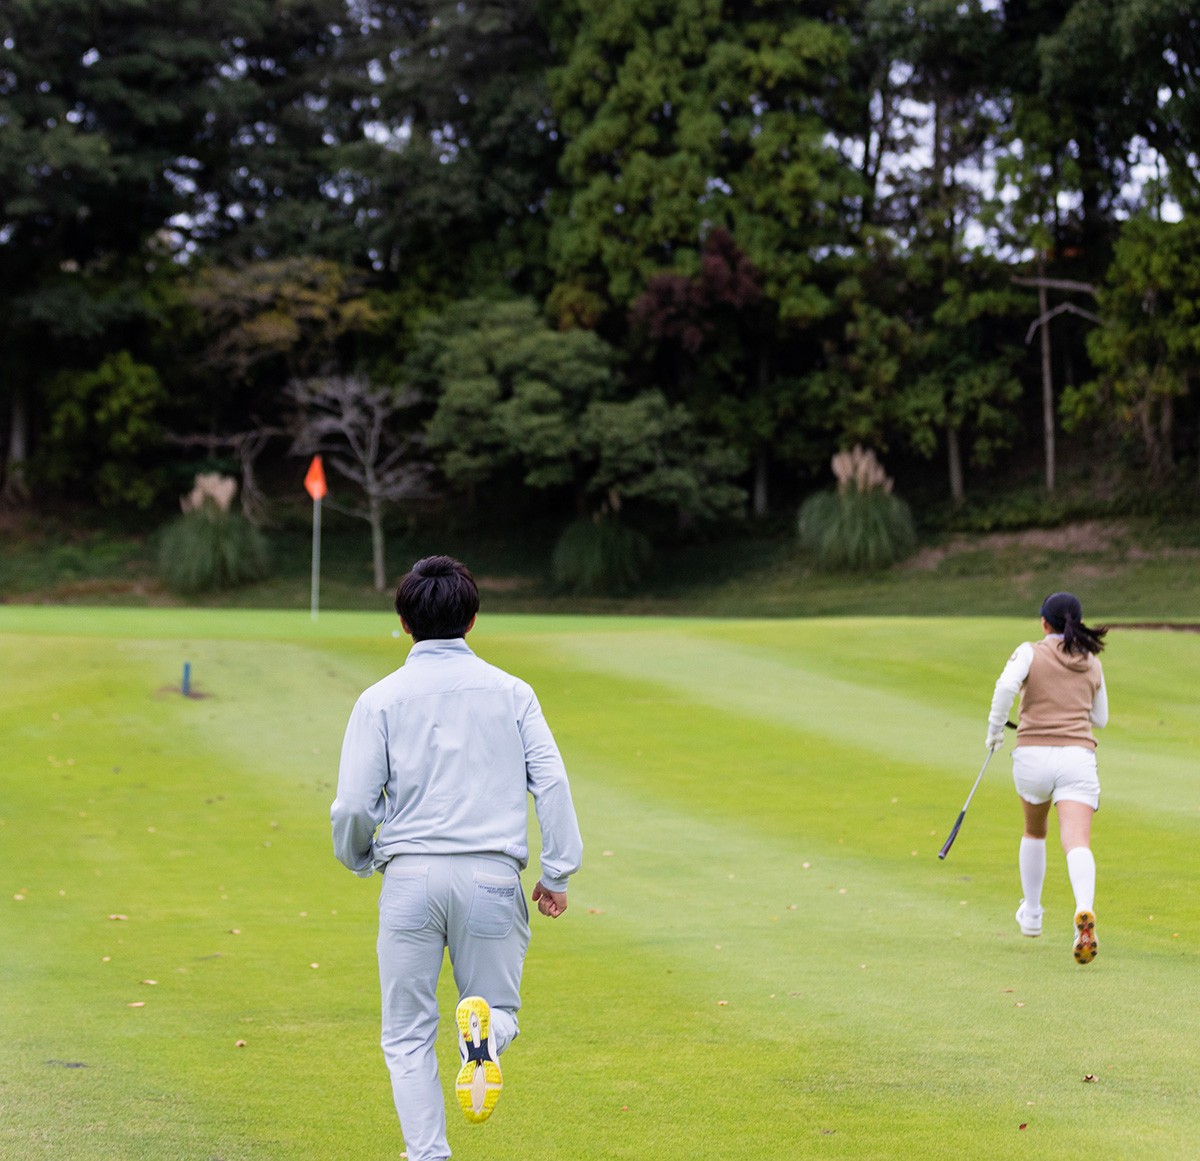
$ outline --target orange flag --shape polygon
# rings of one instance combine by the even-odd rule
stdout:
[[[320,501],[327,493],[327,486],[321,456],[317,455],[312,459],[305,478],[305,488],[314,501]]]

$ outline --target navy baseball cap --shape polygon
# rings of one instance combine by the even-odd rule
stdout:
[[[1073,594],[1066,592],[1057,592],[1045,598],[1041,607],[1041,615],[1056,632],[1062,632],[1068,617],[1076,622],[1082,622],[1082,607],[1080,602]]]

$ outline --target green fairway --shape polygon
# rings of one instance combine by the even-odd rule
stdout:
[[[1104,658],[1113,717],[1099,748],[1103,808],[1095,821],[1099,958],[1083,969],[1071,959],[1071,902],[1056,829],[1051,831],[1045,936],[1029,941],[1017,932],[1019,814],[1004,751],[991,765],[949,859],[935,858],[980,766],[991,686],[1015,644],[1037,631],[1035,618],[758,621],[486,616],[470,638],[478,654],[528,679],[538,691],[569,768],[587,851],[564,919],[533,918],[520,1037],[504,1059],[505,1095],[487,1126],[469,1126],[450,1109],[451,1144],[459,1161],[856,1158],[1188,1158],[1200,1133],[1200,1019],[1194,1001],[1200,945],[1200,703],[1200,634],[1114,629]],[[343,726],[357,693],[404,659],[388,614],[215,611],[1,607],[0,612],[0,965],[5,1011],[0,1051],[0,1158],[135,1161],[397,1158],[403,1148],[380,1051],[374,954],[376,881],[357,880],[332,859],[327,822]],[[458,1067],[451,1020],[439,1044],[444,1088]],[[178,692],[183,662],[189,661],[196,698]],[[448,971],[441,987],[444,1014],[454,1002]]]

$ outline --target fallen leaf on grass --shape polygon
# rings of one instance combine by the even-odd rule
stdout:
[[[1025,1130],[1027,1127],[1027,1123],[1022,1123],[1018,1126],[1019,1130]]]
[[[109,914],[107,918],[112,921],[128,921],[128,916],[124,914],[115,914]]]
[[[601,915],[606,913],[603,909],[595,908],[588,908],[586,913],[590,914]]]
[[[242,1048],[246,1047],[247,1043],[244,1039],[240,1039],[235,1042],[235,1048]]]
[[[132,1008],[139,1008],[145,1006],[145,1001],[138,1001],[136,1002],[131,1002],[126,1005]]]
[[[140,982],[144,985],[154,986],[157,985],[158,981],[153,979],[144,979]]]
[[[1085,1074],[1082,1079],[1084,1083],[1093,1083],[1097,1082],[1098,1078],[1095,1074]]]
[[[728,1006],[728,1000],[722,1000],[717,1002],[717,1006]]]

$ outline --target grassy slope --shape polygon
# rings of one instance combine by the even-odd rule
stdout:
[[[1030,623],[998,620],[742,622],[487,617],[478,626],[475,648],[535,683],[569,761],[589,854],[564,920],[538,923],[527,966],[522,1038],[505,1061],[506,1097],[485,1129],[450,1122],[457,1158],[751,1158],[1078,1155],[1082,1125],[1103,1155],[1134,1159],[1185,1156],[1196,1133],[1200,1019],[1192,1006],[1200,899],[1192,871],[1200,810],[1192,772],[1200,736],[1197,637],[1118,630],[1106,659],[1115,716],[1100,753],[1105,806],[1097,820],[1101,957],[1084,970],[1069,959],[1070,902],[1060,853],[1051,848],[1046,937],[1025,941],[1015,929],[1017,813],[1003,760],[994,762],[949,861],[934,856],[977,770],[990,681]],[[355,694],[402,656],[386,616],[257,614],[0,609],[0,731],[8,742],[0,778],[0,958],[9,1017],[0,1050],[0,1155],[27,1158],[341,1158],[398,1155],[400,1145],[378,1048],[373,943],[375,886],[345,874],[328,855],[326,815],[341,728]],[[186,657],[206,700],[169,693]],[[443,1072],[457,1055],[446,1036]]]
[[[728,541],[662,552],[657,570],[638,593],[619,598],[576,598],[554,593],[547,578],[549,543],[512,543],[512,536],[441,529],[393,535],[388,544],[389,577],[394,581],[407,563],[431,552],[449,552],[469,561],[480,580],[488,611],[780,617],[846,615],[962,616],[983,612],[1026,616],[1049,591],[1065,587],[1079,594],[1089,612],[1148,620],[1200,620],[1200,587],[1194,582],[1200,557],[1200,525],[1182,519],[1166,524],[1133,519],[1106,524],[1096,521],[1060,529],[988,536],[941,537],[904,565],[878,573],[850,577],[814,572],[790,536]],[[12,532],[0,527],[0,602],[133,606],[181,605],[182,599],[164,591],[156,580],[152,538],[123,541],[94,532],[57,528]],[[277,573],[270,580],[231,592],[209,594],[196,601],[214,607],[308,609],[310,600],[310,542],[302,532],[274,533]],[[370,586],[369,543],[359,528],[328,529],[322,557],[321,608],[374,611],[388,602]]]

